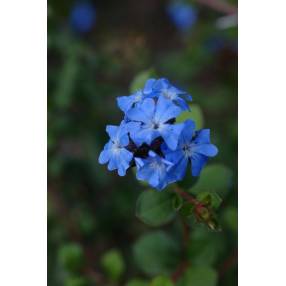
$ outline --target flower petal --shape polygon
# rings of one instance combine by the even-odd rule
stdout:
[[[106,127],[106,131],[112,140],[115,141],[117,140],[117,136],[118,128],[120,127],[113,125],[107,125]]]
[[[195,176],[199,176],[202,169],[205,165],[208,160],[208,157],[204,156],[205,155],[197,154],[196,153],[192,155],[191,160],[191,165],[192,175]]]
[[[164,127],[161,132],[160,132],[164,140],[167,145],[171,150],[175,150],[177,148],[178,144],[179,137],[183,128],[184,128],[184,124],[182,122],[181,124],[177,124],[171,125],[172,124],[165,125],[165,129]]]
[[[209,157],[213,157],[217,155],[218,151],[217,147],[215,145],[211,144],[197,144],[192,147],[192,149],[193,151]]]
[[[157,103],[156,111],[154,116],[154,120],[157,122],[165,123],[167,121],[178,116],[181,112],[181,109],[177,106],[170,100],[162,96],[160,96]]]
[[[132,108],[133,103],[134,105],[135,100],[133,95],[129,96],[126,96],[118,97],[117,100],[118,107],[124,112],[126,113],[130,108]]]
[[[182,156],[178,162],[170,169],[168,173],[168,177],[170,182],[174,182],[183,179],[185,175],[187,166],[188,164],[188,160],[186,157]]]
[[[153,99],[149,98],[147,98],[139,105],[129,110],[127,113],[128,118],[132,120],[147,123],[149,123],[152,119],[155,107],[155,103]]]
[[[202,143],[206,144],[210,143],[210,129],[201,129],[196,132],[196,136],[194,140],[195,143]]]
[[[103,150],[100,154],[98,161],[100,164],[105,164],[109,161],[110,157],[110,151],[108,150]]]

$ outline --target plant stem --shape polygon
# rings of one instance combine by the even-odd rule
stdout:
[[[176,192],[183,198],[192,204],[197,207],[201,207],[203,206],[202,203],[198,201],[198,200],[188,193],[184,191],[180,188],[177,185],[175,188],[175,192]]]

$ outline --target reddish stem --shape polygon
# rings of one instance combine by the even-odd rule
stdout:
[[[185,199],[189,202],[195,206],[199,208],[204,206],[203,205],[201,202],[198,201],[198,200],[188,193],[184,191],[183,191],[178,187],[176,187],[175,190],[181,197]]]
[[[178,280],[184,273],[190,265],[190,263],[186,261],[182,261],[184,262],[180,263],[176,270],[173,274],[171,278],[174,283],[176,283]]]
[[[198,3],[209,7],[210,8],[219,12],[221,12],[227,14],[236,14],[237,12],[237,7],[222,0],[197,0]]]

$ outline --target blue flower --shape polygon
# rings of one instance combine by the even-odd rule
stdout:
[[[195,8],[191,5],[186,3],[180,2],[174,2],[170,4],[169,3],[167,10],[169,16],[171,20],[174,24],[180,31],[184,32],[190,29],[196,22],[198,17],[197,16],[197,12]]]
[[[117,99],[117,103],[120,109],[125,113],[130,109],[143,101],[143,99],[144,99],[149,96],[152,96],[152,87],[156,80],[154,79],[148,79],[143,89],[138,91],[133,94],[129,96],[125,96],[119,97]]]
[[[186,169],[189,161],[191,164],[191,170],[193,176],[198,176],[206,163],[209,157],[213,157],[219,152],[215,145],[211,144],[210,139],[210,129],[203,129],[195,132],[195,123],[191,120],[187,120],[184,124],[184,129],[182,130],[178,145],[178,147],[175,151],[171,150],[165,145],[162,146],[162,150],[164,154],[166,159],[175,165],[170,169],[169,175],[171,180],[182,180],[185,175]]]
[[[127,117],[131,120],[142,123],[139,130],[130,131],[130,135],[133,141],[139,146],[144,143],[150,145],[153,140],[161,136],[164,140],[170,149],[175,150],[177,146],[179,137],[184,125],[182,124],[172,124],[168,123],[169,120],[177,117],[181,113],[181,109],[172,103],[172,101],[160,96],[156,103],[154,99],[150,98],[145,99],[141,104],[131,109],[127,113]]]
[[[192,101],[192,97],[184,91],[182,91],[170,84],[170,83],[167,79],[163,78],[161,78],[154,83],[153,88],[154,93],[158,96],[164,96],[164,97],[169,99],[177,105],[184,111],[184,110],[188,110],[190,109],[188,103],[185,101]]]
[[[135,160],[137,168],[137,172],[136,176],[138,180],[147,181],[150,185],[158,190],[161,190],[166,187],[167,184],[171,182],[168,177],[168,172],[173,165],[172,163],[166,160],[158,155],[152,151],[149,151],[148,156],[149,154],[148,158],[144,159],[139,158],[135,158]]]
[[[96,14],[94,6],[90,3],[86,2],[81,3],[79,2],[75,4],[74,3],[70,16],[70,21],[71,25],[75,31],[81,33],[85,33],[89,32],[92,28],[95,22],[96,18]]]
[[[110,138],[109,142],[104,146],[104,150],[100,153],[99,160],[99,164],[106,164],[108,161],[108,170],[112,171],[113,170],[117,169],[120,176],[125,176],[126,172],[130,165],[130,163],[133,157],[133,154],[125,148],[129,143],[129,139],[128,135],[129,129],[133,127],[129,124],[127,124],[123,121],[120,126],[108,125],[106,128],[107,133],[109,134]]]

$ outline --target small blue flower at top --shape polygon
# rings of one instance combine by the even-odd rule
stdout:
[[[163,144],[162,147],[163,155],[164,153],[166,159],[175,165],[171,168],[169,174],[170,178],[175,181],[182,180],[185,175],[188,163],[191,162],[191,170],[193,176],[199,176],[200,172],[206,163],[209,157],[213,157],[217,155],[218,151],[217,147],[210,142],[210,129],[204,129],[195,131],[195,125],[194,121],[190,120],[186,120],[179,141],[177,150],[170,150],[167,145]]]
[[[179,1],[173,1],[168,5],[167,10],[169,16],[174,25],[182,32],[185,32],[191,29],[192,27],[196,22],[198,17],[197,14],[197,10],[190,4]]]
[[[149,155],[147,159],[135,158],[137,168],[137,172],[136,177],[139,180],[148,182],[150,185],[160,191],[164,188],[165,188],[168,183],[170,183],[170,180],[168,178],[168,172],[173,165],[174,164],[161,157],[153,151],[149,151],[148,155]]]
[[[131,109],[127,112],[127,116],[129,119],[142,124],[140,129],[130,133],[132,140],[138,145],[145,143],[149,145],[151,144],[153,140],[161,136],[170,149],[175,150],[177,146],[180,134],[183,128],[183,124],[170,124],[169,120],[176,118],[181,112],[181,109],[177,106],[173,104],[173,102],[161,96],[156,103],[153,98],[147,98],[139,105]]]
[[[72,27],[75,31],[79,33],[84,33],[82,34],[89,32],[93,27],[95,23],[96,19],[96,14],[95,7],[90,3],[86,1],[82,1],[84,2],[76,2],[73,6],[70,15],[70,22]]]
[[[111,125],[107,125],[106,130],[110,138],[109,142],[104,146],[104,150],[100,153],[99,160],[99,164],[104,164],[108,163],[108,170],[112,171],[112,170],[118,169],[118,175],[123,176],[126,174],[126,170],[129,168],[131,160],[132,160],[133,156],[132,152],[128,151],[125,147],[129,144],[129,136],[128,138],[129,125],[122,121],[122,123],[118,126]]]

